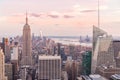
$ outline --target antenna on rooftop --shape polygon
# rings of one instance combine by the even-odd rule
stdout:
[[[99,0],[98,1],[98,27],[100,27],[100,4]]]

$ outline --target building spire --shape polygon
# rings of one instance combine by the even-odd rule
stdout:
[[[28,22],[27,11],[26,12],[26,24],[28,24]]]
[[[100,1],[98,0],[98,27],[100,27]]]

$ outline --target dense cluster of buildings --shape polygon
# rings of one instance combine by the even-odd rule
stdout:
[[[0,44],[0,68],[0,80],[106,80],[110,79],[113,80],[120,80],[120,41],[118,40],[113,40],[113,37],[103,30],[99,28],[94,26],[93,29],[93,47],[87,46],[70,44],[68,45],[60,43],[57,43],[53,40],[46,37],[42,36],[42,32],[40,36],[35,36],[34,33],[31,37],[31,31],[30,26],[28,23],[27,13],[26,16],[26,22],[23,28],[23,33],[22,37],[18,36],[17,37],[8,39],[9,38],[3,38],[2,42]],[[88,37],[87,36],[87,41],[89,41]]]

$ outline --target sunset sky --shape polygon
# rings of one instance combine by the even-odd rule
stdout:
[[[92,33],[92,26],[95,25],[97,26],[97,0],[0,0],[0,36],[11,36],[22,35],[22,30],[25,23],[25,17],[26,11],[27,11],[29,19],[29,24],[31,27],[32,33],[39,34],[41,30],[45,36],[51,35],[56,36],[74,36],[87,35],[87,34],[91,35]],[[114,36],[119,36],[120,34],[120,0],[100,0],[100,18],[101,28],[107,31],[108,33],[113,35]]]

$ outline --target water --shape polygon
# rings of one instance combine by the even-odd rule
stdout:
[[[76,45],[80,45],[85,46],[92,47],[92,43],[83,42],[85,43],[83,43],[79,42],[79,38],[50,38],[53,40],[57,43],[61,43],[67,45],[71,45],[69,44]]]

